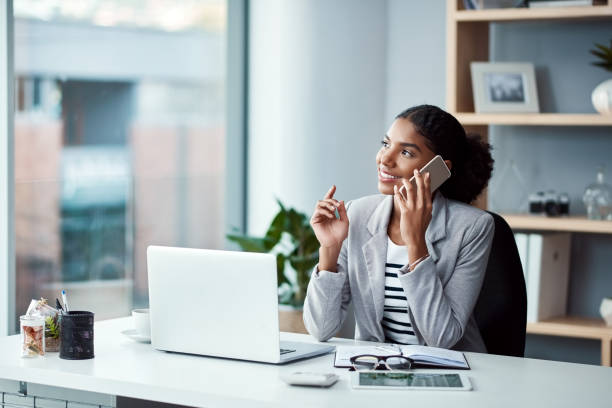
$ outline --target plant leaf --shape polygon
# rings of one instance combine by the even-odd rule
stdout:
[[[611,55],[612,53],[612,43],[610,48],[609,48],[603,45],[595,43],[595,46],[600,50],[606,55]]]
[[[292,237],[296,245],[299,245],[301,238],[304,234],[305,227],[309,227],[306,216],[292,208],[287,211],[288,223],[287,227],[287,231]]]
[[[284,254],[279,253],[276,257],[277,269],[277,285],[279,286],[283,283],[289,283],[284,273],[285,264],[287,259]]]
[[[286,218],[286,213],[284,209],[281,204],[281,209],[276,215],[270,225],[266,233],[266,238],[275,244],[272,247],[278,243],[282,237],[282,233],[285,228]]]
[[[269,252],[273,248],[275,244],[270,240],[266,237],[262,238],[245,236],[234,235],[228,234],[227,239],[236,243],[245,251],[250,252],[257,252],[262,253]]]
[[[318,262],[318,254],[319,253],[315,252],[304,256],[294,255],[293,254],[289,257],[289,261],[291,265],[298,273],[301,271],[308,271],[314,267]]]

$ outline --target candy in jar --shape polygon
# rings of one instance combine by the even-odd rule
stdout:
[[[34,357],[45,354],[45,323],[42,317],[22,316],[20,317],[21,347],[21,357]]]

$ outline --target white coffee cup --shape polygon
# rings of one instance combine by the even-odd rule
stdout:
[[[134,309],[132,312],[132,316],[133,320],[134,328],[139,336],[150,338],[150,326],[149,309]]]

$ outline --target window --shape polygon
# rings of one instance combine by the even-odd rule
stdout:
[[[53,302],[63,288],[68,292],[71,309],[92,310],[98,320],[128,315],[131,308],[147,305],[146,247],[151,244],[213,248],[222,248],[225,243],[225,162],[227,5],[225,0],[126,1],[122,0],[57,1],[51,0],[13,0],[15,81],[14,184],[16,280],[16,315],[24,313],[31,299],[46,297]]]

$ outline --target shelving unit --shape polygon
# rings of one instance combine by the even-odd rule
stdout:
[[[612,20],[612,0],[608,0],[604,5],[578,7],[567,7],[532,9],[527,8],[509,9],[464,10],[462,0],[447,0],[447,37],[446,104],[448,110],[463,124],[467,131],[480,134],[483,139],[488,140],[489,125],[536,126],[612,126],[612,117],[595,114],[550,113],[510,114],[489,114],[475,113],[470,72],[470,61],[489,61],[489,40],[490,22],[518,22],[564,20]],[[596,339],[601,340],[601,364],[607,366],[612,365],[612,327],[607,327],[602,319],[596,319],[566,316],[527,325],[527,332],[533,334]],[[583,217],[567,217],[551,218],[536,216],[505,214],[504,217],[513,229],[540,231],[562,231],[586,233],[612,234],[612,221],[590,221]],[[486,206],[486,193],[474,204],[482,208]]]
[[[513,114],[457,113],[456,117],[462,124],[467,125],[485,126],[490,125],[511,125],[546,126],[612,126],[612,116],[606,116],[598,114],[559,114],[553,113]]]
[[[508,223],[512,229],[539,231],[560,231],[582,233],[591,233],[612,234],[612,221],[602,221],[590,220],[585,217],[551,217],[521,214],[501,214]]]
[[[592,318],[565,316],[534,323],[527,323],[527,332],[531,334],[546,335],[565,337],[583,338],[600,340],[601,344],[601,365],[610,367],[612,364],[612,327],[606,325],[602,319]]]
[[[535,9],[525,8],[491,9],[481,10],[457,10],[455,20],[461,22],[472,22],[483,21],[488,22],[521,21],[566,20],[596,19],[612,17],[612,7],[608,4],[606,5],[567,7],[533,8]]]

